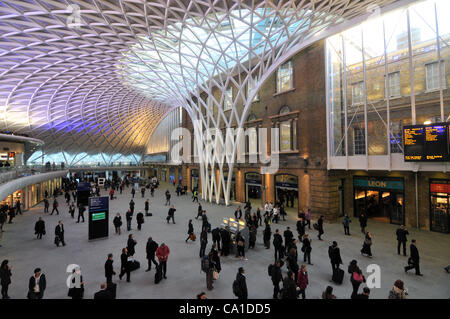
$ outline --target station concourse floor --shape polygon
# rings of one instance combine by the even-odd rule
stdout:
[[[135,212],[131,230],[137,241],[135,259],[141,262],[141,268],[131,273],[131,283],[127,283],[126,278],[118,279],[121,249],[126,246],[128,235],[126,228],[125,215],[131,196],[130,188],[124,190],[122,196],[116,192],[118,198],[110,202],[110,219],[109,238],[92,241],[88,241],[88,223],[86,211],[86,222],[78,224],[70,216],[63,196],[58,197],[60,215],[43,214],[43,202],[16,218],[13,224],[5,224],[0,250],[0,260],[9,259],[12,270],[12,283],[9,289],[10,298],[26,298],[29,280],[34,268],[41,267],[47,278],[47,287],[44,298],[49,299],[67,298],[66,267],[70,264],[80,265],[85,285],[85,299],[91,299],[98,290],[101,282],[105,281],[104,266],[108,253],[114,253],[114,268],[117,274],[112,280],[117,283],[117,298],[129,299],[138,298],[159,298],[194,299],[199,292],[205,291],[208,298],[235,298],[232,292],[232,283],[239,267],[244,266],[246,273],[249,298],[272,299],[273,286],[267,274],[267,266],[273,262],[274,249],[266,250],[263,245],[262,235],[263,227],[258,228],[256,248],[247,252],[248,261],[239,260],[232,255],[221,258],[222,268],[219,280],[215,281],[213,291],[206,291],[205,274],[200,272],[199,241],[185,243],[188,219],[192,220],[198,238],[202,221],[195,219],[197,208],[190,195],[177,197],[173,187],[166,184],[159,187],[152,198],[148,191],[143,199],[139,190],[135,196]],[[369,220],[367,229],[373,233],[372,259],[360,255],[363,239],[357,219],[353,218],[351,225],[351,236],[344,236],[342,225],[338,222],[324,225],[325,234],[322,241],[317,241],[317,233],[312,228],[309,232],[312,239],[312,266],[308,266],[309,284],[305,294],[308,299],[318,299],[327,285],[333,286],[337,298],[349,298],[352,290],[347,267],[351,259],[356,259],[367,278],[366,266],[375,263],[381,267],[381,288],[371,290],[371,299],[386,299],[396,278],[403,280],[409,292],[409,298],[438,298],[448,299],[450,295],[450,276],[443,268],[450,264],[450,235],[409,229],[408,254],[410,240],[416,237],[420,253],[422,277],[415,276],[413,270],[406,274],[403,269],[409,257],[397,256],[395,231],[398,226]],[[147,265],[145,246],[149,235],[158,243],[166,242],[171,251],[168,261],[167,279],[158,284],[154,284],[154,266],[150,272],[145,272]],[[331,267],[328,257],[328,247],[334,239],[339,244],[346,274],[342,286],[331,282]],[[201,201],[213,228],[219,225],[222,217],[232,217],[236,205],[228,207]],[[136,229],[135,214],[144,209],[144,201],[150,198],[150,210],[154,216],[145,218],[142,231]],[[54,229],[59,219],[64,221],[66,246],[57,248],[54,244]],[[166,221],[168,206],[164,206],[166,189],[170,189],[175,207],[175,225]],[[47,233],[42,240],[37,240],[34,234],[34,225],[40,215],[45,220]],[[272,234],[278,227],[282,234],[288,225],[296,236],[295,226],[296,216],[288,216],[288,220],[272,225]],[[121,213],[123,222],[121,236],[115,234],[112,220],[117,212]],[[299,265],[304,260],[299,244]],[[209,236],[207,250],[211,247],[211,236]],[[101,195],[106,196],[108,192],[102,189]],[[282,270],[284,277],[287,271],[285,265]],[[53,206],[50,200],[50,212]]]

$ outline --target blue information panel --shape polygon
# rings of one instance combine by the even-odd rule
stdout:
[[[108,237],[109,213],[109,196],[104,196],[102,197],[89,197],[89,240],[106,237]]]

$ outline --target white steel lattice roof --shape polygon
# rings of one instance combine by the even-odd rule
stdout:
[[[46,141],[46,152],[64,151],[73,153],[86,152],[90,154],[142,154],[151,134],[159,122],[171,108],[181,106],[189,108],[188,100],[200,90],[205,91],[223,80],[222,75],[239,69],[252,70],[243,66],[244,61],[275,61],[280,50],[287,51],[291,45],[327,28],[366,13],[369,5],[385,6],[396,0],[355,0],[241,1],[159,0],[155,1],[135,0],[2,0],[0,6],[0,130],[26,134]]]

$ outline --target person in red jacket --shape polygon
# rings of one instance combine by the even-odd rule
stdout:
[[[301,267],[298,273],[297,284],[297,285],[300,289],[298,293],[302,295],[302,299],[305,299],[305,291],[308,285],[308,274],[305,265],[301,265]]]
[[[167,265],[167,260],[170,253],[170,251],[169,247],[163,243],[157,248],[156,253],[155,253],[159,261],[159,263],[163,273],[163,278],[166,279],[167,279],[166,275]]]

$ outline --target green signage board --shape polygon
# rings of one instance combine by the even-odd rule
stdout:
[[[98,213],[93,213],[92,216],[92,221],[102,220],[106,219],[106,212],[100,212]]]
[[[355,178],[354,181],[354,187],[372,188],[381,189],[403,190],[404,189],[404,185],[403,181],[395,180],[388,180],[372,178]]]

